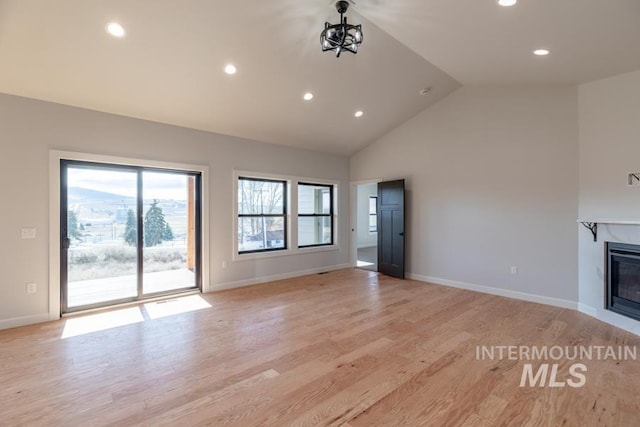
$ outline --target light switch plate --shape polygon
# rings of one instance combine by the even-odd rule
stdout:
[[[24,239],[35,239],[37,234],[36,229],[34,228],[22,228],[21,231],[21,238]]]
[[[632,173],[628,173],[628,185],[631,186],[640,186],[640,172],[630,172]]]

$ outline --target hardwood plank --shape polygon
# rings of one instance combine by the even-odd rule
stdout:
[[[0,331],[0,426],[80,425],[87,426],[179,425],[282,426],[295,425],[392,426],[404,425],[473,426],[640,426],[640,363],[636,360],[586,360],[586,383],[581,387],[519,386],[525,365],[556,364],[562,380],[566,379],[574,360],[477,359],[478,346],[623,346],[640,347],[639,337],[574,311],[407,280],[399,280],[356,269],[349,269],[202,295],[210,307],[152,319],[144,305],[134,307],[142,321],[115,327],[101,325],[101,330],[62,338],[69,319]],[[73,317],[88,322],[91,316]]]

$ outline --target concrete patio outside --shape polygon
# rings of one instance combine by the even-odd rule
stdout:
[[[136,274],[116,277],[77,281],[68,283],[68,307],[77,307],[133,297],[137,295],[137,282]],[[190,269],[184,269],[170,270],[143,274],[143,289],[145,294],[195,287],[195,274]]]

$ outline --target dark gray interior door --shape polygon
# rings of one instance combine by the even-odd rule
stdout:
[[[404,179],[391,181],[383,182],[378,183],[378,271],[383,274],[403,279],[405,274],[404,260],[405,242],[405,219],[404,212],[405,208],[404,185]]]

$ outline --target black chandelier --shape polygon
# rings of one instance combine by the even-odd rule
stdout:
[[[325,22],[325,27],[321,34],[320,39],[323,52],[331,50],[336,52],[337,58],[345,50],[353,53],[357,53],[358,47],[362,43],[363,37],[361,25],[352,25],[347,23],[347,18],[343,16],[349,6],[349,1],[341,0],[336,2],[336,8],[340,16],[340,23],[332,25],[328,22]]]

